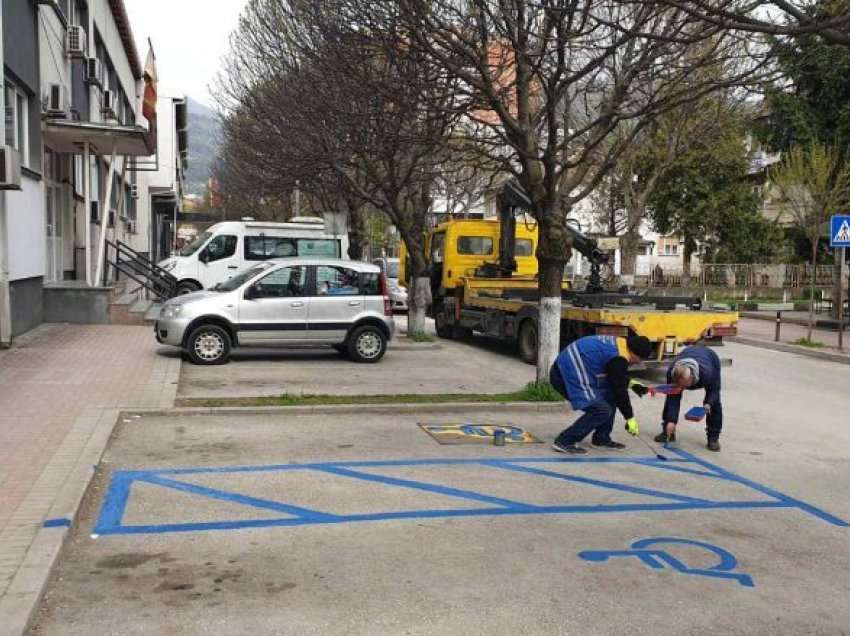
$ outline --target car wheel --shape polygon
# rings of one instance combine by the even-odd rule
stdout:
[[[519,354],[522,360],[528,364],[536,364],[538,352],[538,332],[536,322],[532,319],[527,319],[521,323],[518,339],[518,344]]]
[[[353,361],[363,363],[376,363],[384,356],[387,346],[387,340],[385,335],[378,327],[367,325],[355,329],[350,335],[348,339],[348,354]]]
[[[183,282],[179,283],[176,289],[176,294],[179,296],[184,295],[198,291],[200,291],[201,287],[195,283],[188,281]]]
[[[227,363],[231,348],[231,338],[225,329],[215,325],[202,325],[192,332],[188,340],[188,355],[193,363],[199,365],[214,365]]]

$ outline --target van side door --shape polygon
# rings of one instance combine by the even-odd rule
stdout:
[[[209,289],[217,284],[225,281],[234,276],[240,270],[242,261],[238,253],[239,236],[231,234],[221,234],[212,238],[198,256],[200,263],[198,272],[200,281],[205,289]]]

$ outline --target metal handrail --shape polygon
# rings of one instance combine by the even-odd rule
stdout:
[[[109,265],[116,271],[124,274],[147,290],[151,292],[161,300],[165,300],[176,295],[177,279],[172,275],[126,244],[120,241],[112,241],[106,240],[106,259]],[[114,258],[110,258],[110,249],[114,250]],[[104,279],[107,275],[108,267],[104,272]]]

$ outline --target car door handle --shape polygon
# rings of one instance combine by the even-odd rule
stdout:
[[[294,301],[296,302],[292,302],[290,306],[296,308],[302,307],[304,306],[304,302],[300,301]]]
[[[228,269],[234,270],[238,269],[238,266],[232,265],[233,266],[228,266]]]
[[[351,306],[359,306],[361,303],[361,301],[353,300],[351,301],[349,301],[348,305]]]

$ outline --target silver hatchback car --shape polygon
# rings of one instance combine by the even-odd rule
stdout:
[[[209,289],[173,298],[163,305],[155,327],[157,342],[182,348],[194,363],[207,365],[227,363],[233,346],[254,346],[330,345],[354,361],[373,364],[382,358],[395,329],[387,280],[376,265],[336,259],[292,258],[264,261]]]

